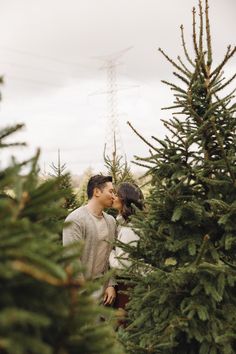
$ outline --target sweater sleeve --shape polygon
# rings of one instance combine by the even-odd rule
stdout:
[[[64,246],[79,241],[83,240],[83,234],[81,224],[80,222],[76,220],[76,221],[69,217],[66,220],[65,225],[63,229],[63,239],[62,237],[63,244]]]
[[[125,253],[122,248],[118,246],[117,245],[113,251],[112,249],[109,259],[109,263],[111,268],[113,268],[122,269],[128,267],[130,264],[129,255],[126,251]],[[139,238],[137,234],[129,227],[127,227],[123,226],[119,232],[118,236],[118,240],[125,244],[129,244],[131,246],[135,246]]]

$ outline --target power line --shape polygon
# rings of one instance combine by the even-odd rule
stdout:
[[[84,68],[88,69],[88,67],[83,64],[79,64],[78,62],[73,62],[61,60],[58,60],[57,58],[44,55],[38,54],[39,53],[34,53],[29,51],[17,49],[9,47],[4,46],[0,46],[0,48],[2,48],[5,50],[15,52],[24,55],[32,56],[33,57],[45,59],[51,61],[56,62],[60,64],[68,65],[72,65],[78,67],[78,65],[83,68]]]
[[[37,67],[21,64],[16,63],[12,62],[5,62],[0,60],[0,63],[4,65],[8,65],[17,67],[25,69],[36,70],[41,72],[43,71],[53,73],[60,74],[65,73],[63,74],[68,74],[68,72],[64,71],[64,72],[47,69],[46,69],[42,67]]]
[[[45,85],[57,87],[61,87],[63,86],[59,84],[55,84],[44,81],[37,80],[33,79],[29,79],[15,76],[9,75],[5,76],[13,80],[27,82],[35,84]],[[4,82],[6,82],[7,84],[7,82],[4,77]]]

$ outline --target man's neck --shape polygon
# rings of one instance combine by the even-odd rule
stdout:
[[[98,204],[96,200],[92,199],[90,200],[89,200],[87,204],[87,209],[88,207],[89,212],[96,216],[102,216],[103,208],[100,204]]]

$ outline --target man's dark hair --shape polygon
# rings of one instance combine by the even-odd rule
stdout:
[[[88,199],[90,199],[92,198],[94,189],[97,188],[101,190],[101,192],[104,188],[107,182],[112,182],[112,176],[94,175],[96,176],[93,176],[89,179],[87,187],[87,193]]]

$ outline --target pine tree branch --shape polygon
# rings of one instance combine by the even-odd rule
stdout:
[[[183,105],[181,104],[175,104],[177,105],[166,107],[160,109],[165,110],[170,110],[178,108],[183,108]]]
[[[56,278],[49,274],[32,265],[30,265],[20,260],[16,260],[11,262],[11,265],[14,270],[24,273],[40,281],[42,281],[54,286],[63,287],[75,287],[75,285],[78,289],[83,284],[81,280],[63,280]]]
[[[151,183],[151,179],[146,182],[140,185],[141,190],[148,185],[152,184]],[[146,177],[150,174],[145,173],[147,174],[145,174],[141,177],[137,180],[141,180],[141,179]]]
[[[207,67],[205,61],[205,56],[207,53],[207,51],[204,51],[203,48],[203,18],[202,5],[201,0],[199,0],[199,7],[200,15],[199,13],[200,19],[200,25],[199,42],[199,46],[201,46],[201,48],[199,54],[199,62],[205,77],[207,81],[207,86],[208,84],[210,72],[210,67]]]
[[[143,141],[150,147],[154,150],[158,152],[158,149],[156,148],[150,143],[140,134],[138,133],[136,129],[132,126],[132,124],[128,121],[127,123],[138,137]]]
[[[16,132],[23,128],[26,125],[22,124],[17,124],[17,125],[10,127],[4,128],[6,129],[1,130],[0,135],[0,141]]]
[[[188,77],[188,72],[187,72],[184,70],[171,59],[160,47],[159,49],[158,49],[167,60],[176,68],[181,72]]]
[[[14,147],[21,146],[21,147],[25,146],[24,147],[28,145],[24,142],[20,143],[21,142],[15,143],[1,143],[0,141],[0,148]]]
[[[155,140],[159,143],[159,144],[163,146],[165,150],[167,147],[167,146],[166,142],[159,139],[154,136],[150,136]],[[166,122],[165,121],[161,119],[162,122]]]
[[[188,104],[186,106],[187,110],[190,112],[190,116],[192,114],[198,124],[200,125],[204,122],[203,121],[202,117],[201,117],[197,114],[192,106],[192,97],[191,92],[189,89],[188,96]]]
[[[192,74],[188,68],[186,66],[181,59],[181,58],[179,55],[177,58],[180,63],[185,71],[186,71],[187,74],[188,72],[188,77],[191,78]]]
[[[181,93],[186,94],[186,91],[185,91],[177,86],[165,80],[161,80],[161,82],[171,87],[171,89],[177,91]]]
[[[209,13],[209,9],[208,0],[205,0],[205,12],[206,26],[207,44],[207,51],[208,58],[207,60],[208,72],[209,74],[210,70],[212,62],[212,55],[211,38],[210,30]]]
[[[184,36],[184,29],[183,25],[180,26],[181,32],[181,38],[182,44],[184,51],[186,57],[189,62],[193,67],[195,66],[193,61],[191,59],[189,55],[187,50],[185,41]]]
[[[178,129],[175,125],[174,127],[172,122],[164,121],[163,120],[164,125],[173,135],[174,136],[181,141],[181,142],[183,146],[186,146],[186,143],[178,133],[179,133],[178,130]],[[173,130],[174,129],[177,129],[177,132]],[[173,129],[172,128],[173,126]]]
[[[220,260],[227,265],[233,269],[236,270],[236,265],[231,263],[227,261],[222,257],[220,257]]]
[[[132,163],[136,165],[141,167],[148,168],[149,170],[150,166],[148,165],[142,164],[136,161],[131,161]],[[140,158],[138,156],[134,155],[134,159],[135,157],[138,161]]]
[[[184,98],[182,99],[186,100],[188,96],[187,93],[187,92],[184,94],[177,93],[173,95],[173,96],[177,98],[177,97],[180,98]]]
[[[153,161],[153,158],[156,158],[157,155],[152,154],[152,153],[149,149],[149,153],[151,154],[151,157],[146,158],[138,157],[135,155],[133,156],[140,161],[144,161],[145,162],[159,164],[160,166],[160,162],[156,161],[157,160]]]
[[[193,42],[194,48],[196,55],[197,59],[199,57],[199,53],[197,44],[196,33],[196,11],[195,7],[193,7],[192,14],[193,17],[192,18],[193,35]]]
[[[185,83],[188,87],[190,83],[190,82],[182,76],[175,72],[173,72],[174,76],[175,76]]]
[[[208,245],[208,240],[209,242],[210,238],[208,234],[206,234],[203,239],[203,243],[202,244],[198,255],[195,261],[194,260],[194,265],[197,266],[200,264],[201,260],[205,253],[207,245]]]
[[[202,71],[206,80],[207,85],[208,87],[209,81],[209,72],[206,68],[205,62],[205,58],[206,52],[202,52],[200,56],[200,60],[199,58],[201,69],[202,67]]]
[[[215,90],[212,91],[212,94],[216,94],[215,93],[220,91],[230,84],[235,78],[236,76],[236,72],[232,77],[221,86]]]
[[[213,84],[213,87],[210,83],[208,86],[208,90],[206,98],[207,101],[219,88],[220,90],[222,82],[225,80],[225,77],[221,77],[223,76],[223,72],[222,71],[218,78],[217,82]]]
[[[200,23],[199,40],[199,50],[201,54],[203,51],[203,17],[202,2],[203,1],[199,0],[199,13]]]
[[[236,50],[236,46],[231,50],[231,46],[229,45],[227,49],[227,51],[223,60],[214,71],[210,74],[210,78],[212,78],[211,83],[211,85],[213,85],[220,73],[222,69],[228,60],[234,55]]]
[[[235,186],[235,176],[233,171],[232,170],[230,165],[226,154],[224,149],[222,140],[216,128],[215,121],[215,117],[212,117],[211,121],[210,119],[216,138],[222,153],[223,158],[227,167],[229,173],[233,183]]]
[[[230,110],[229,109],[228,110],[225,104],[218,96],[219,95],[214,94],[214,96],[217,100],[221,102],[221,105],[224,111],[224,113],[228,113],[226,112]],[[232,108],[234,106],[233,104]]]
[[[194,137],[198,137],[199,139],[199,135],[203,133],[203,132],[208,130],[209,128],[209,123],[210,125],[209,121],[206,121],[202,123],[195,131],[195,132],[190,135],[189,134],[188,140],[188,144],[191,144],[189,143],[194,142]]]
[[[207,116],[211,115],[212,111],[213,112],[220,106],[229,100],[230,100],[234,97],[233,95],[236,90],[235,88],[231,93],[224,98],[212,104],[209,108],[204,114],[202,118],[203,118],[204,121],[207,117]]]
[[[200,58],[196,59],[195,60],[195,70],[192,76],[192,78],[190,82],[189,89],[189,90],[191,89],[193,84],[196,80],[198,76],[200,73],[200,69],[201,65],[199,59]]]

